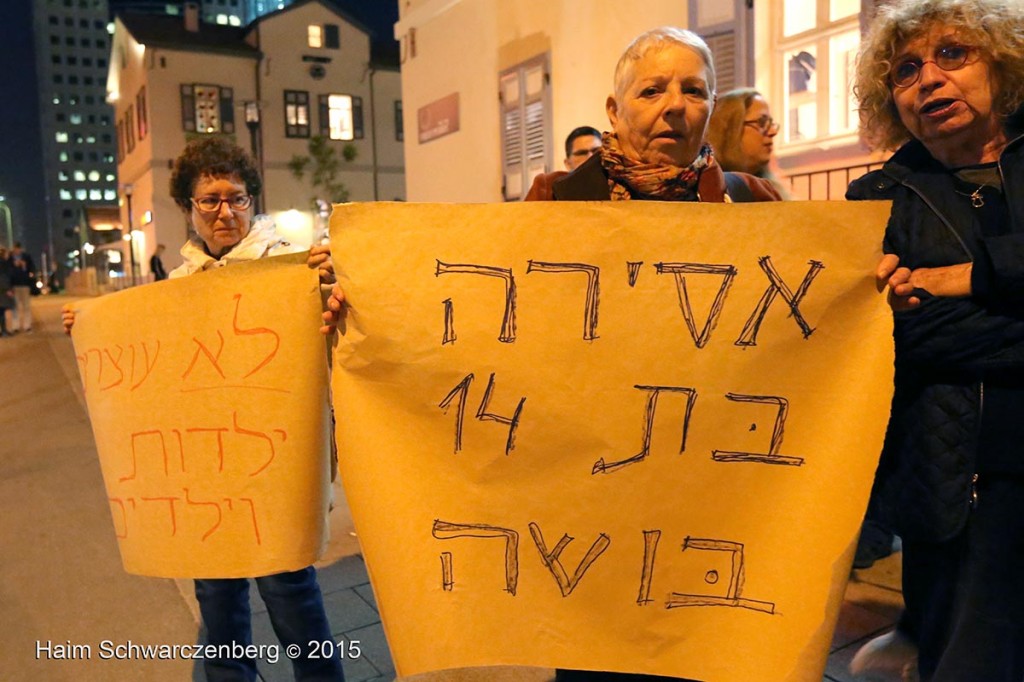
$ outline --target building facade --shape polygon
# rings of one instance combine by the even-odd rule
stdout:
[[[293,169],[295,157],[310,157],[311,142],[321,141],[342,160],[337,178],[353,201],[405,199],[403,149],[395,113],[400,109],[400,75],[395,68],[383,68],[370,60],[370,36],[356,21],[320,0],[299,0],[242,28],[200,22],[195,12],[183,16],[123,15],[116,20],[107,89],[114,106],[118,144],[118,174],[123,187],[122,223],[133,228],[134,255],[129,248],[125,259],[139,264],[138,278],[147,279],[149,257],[160,242],[168,246],[163,263],[170,268],[181,262],[176,250],[187,238],[187,220],[167,195],[172,163],[189,140],[208,135],[225,135],[252,152],[261,166],[265,191],[257,200],[261,210],[274,216],[280,231],[297,244],[307,245],[320,238],[324,223],[315,208],[314,197],[325,198],[323,188],[313,188],[308,170],[300,180]]]
[[[74,263],[83,241],[78,225],[83,205],[113,205],[117,200],[117,184],[114,148],[113,110],[106,101],[105,88],[111,37],[108,31],[108,8],[106,0],[33,0],[33,18],[46,208],[46,247],[47,268]]]
[[[778,170],[793,179],[794,196],[805,198],[842,198],[846,184],[885,156],[867,151],[858,138],[855,100],[851,91],[852,72],[862,24],[875,3],[862,0],[648,0],[639,13],[634,5],[608,0],[401,0],[395,35],[401,46],[402,89],[407,135],[405,153],[410,201],[510,201],[522,199],[536,174],[562,168],[564,138],[575,126],[588,125],[607,131],[606,99],[612,91],[612,74],[619,55],[636,35],[664,24],[689,28],[704,37],[715,57],[719,93],[740,86],[753,86],[764,94],[782,128],[775,141]]]

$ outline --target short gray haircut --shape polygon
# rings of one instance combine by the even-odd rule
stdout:
[[[616,66],[614,74],[614,91],[616,101],[621,102],[626,89],[633,76],[633,66],[648,53],[654,50],[661,50],[673,44],[693,50],[701,57],[707,69],[708,76],[709,96],[713,98],[716,91],[716,76],[712,53],[703,39],[691,31],[670,26],[663,26],[646,32],[635,38],[622,54]]]

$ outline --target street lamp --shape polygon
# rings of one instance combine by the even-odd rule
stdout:
[[[250,141],[251,151],[253,156],[260,168],[262,176],[262,167],[258,133],[260,122],[260,115],[259,102],[255,101],[246,101],[244,104],[245,122],[250,132]],[[262,211],[262,196],[255,196],[255,203],[254,212],[258,214]]]
[[[7,248],[13,248],[14,241],[13,236],[13,228],[12,217],[10,209],[6,203],[4,195],[0,195],[0,205],[5,215],[6,221],[7,243]]]
[[[136,273],[137,269],[133,231],[132,197],[133,191],[133,185],[129,184],[124,184],[123,189],[127,204],[127,211],[128,231],[124,236],[124,240],[128,242],[130,259],[131,277],[130,281],[132,286],[136,286]]]

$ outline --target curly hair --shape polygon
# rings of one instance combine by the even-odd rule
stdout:
[[[862,43],[858,57],[853,91],[859,100],[860,126],[864,139],[875,149],[896,149],[912,137],[900,119],[893,99],[890,73],[895,59],[905,44],[914,39],[926,35],[934,26],[953,28],[962,41],[979,49],[990,66],[995,90],[994,112],[1007,119],[1024,104],[1024,4],[1019,0],[899,0],[893,4],[881,7]]]
[[[187,212],[191,210],[191,201],[194,188],[199,179],[206,176],[218,177],[225,176],[236,176],[241,179],[250,195],[258,195],[262,188],[262,182],[257,167],[249,154],[229,140],[221,137],[194,139],[188,143],[180,156],[175,160],[170,181],[170,195],[177,205]]]
[[[616,101],[621,102],[632,76],[634,64],[645,56],[650,51],[663,49],[671,45],[676,45],[690,49],[700,56],[706,67],[708,77],[709,99],[714,96],[716,88],[716,79],[715,68],[711,51],[701,37],[691,31],[670,26],[665,26],[648,31],[635,38],[619,58],[614,73],[614,91]]]

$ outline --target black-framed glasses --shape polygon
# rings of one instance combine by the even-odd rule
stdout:
[[[756,128],[763,134],[769,136],[776,135],[780,129],[780,124],[774,120],[770,115],[763,115],[756,119],[746,120],[742,123],[746,126],[751,126]]]
[[[206,213],[214,213],[219,212],[222,203],[226,203],[231,210],[236,211],[242,211],[248,209],[252,203],[252,196],[247,194],[240,194],[227,197],[211,196],[207,196],[191,199],[194,206],[200,211]]]
[[[944,71],[954,71],[963,68],[969,61],[975,52],[974,48],[967,46],[955,44],[940,47],[935,51],[933,59],[923,60],[916,57],[904,59],[896,64],[890,72],[890,78],[893,86],[904,88],[914,85],[920,78],[924,64],[933,63]]]

